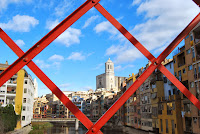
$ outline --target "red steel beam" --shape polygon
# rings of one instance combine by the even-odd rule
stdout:
[[[140,52],[151,61],[155,60],[155,58],[142,44],[127,31],[113,16],[105,9],[98,3],[95,6],[95,7],[108,21],[126,37]]]
[[[1,86],[15,74],[24,66],[29,62],[38,54],[45,48],[61,34],[75,22],[83,15],[89,10],[96,4],[101,0],[88,0],[83,4],[76,10],[65,19],[52,30],[38,42],[24,54],[19,58],[11,65],[5,70],[0,74],[0,86]]]
[[[196,4],[200,7],[200,0],[193,0]]]
[[[156,60],[157,61],[152,62],[153,64],[147,68],[143,74],[138,78],[140,81],[136,80],[130,88],[114,103],[111,107],[95,124],[87,133],[89,134],[98,132],[99,129],[114,115],[117,111],[127,100],[139,87],[150,75],[161,63],[173,50],[188,34],[198,23],[200,20],[200,14],[198,14],[186,28],[182,31],[168,47],[160,54]],[[106,10],[99,4],[98,4],[94,7],[101,13],[105,16],[109,16],[110,15],[105,15],[110,13],[104,11]],[[187,99],[190,99],[196,107],[200,108],[200,103],[197,99],[197,102],[195,102],[190,97]],[[180,90],[184,91],[185,89],[183,85],[178,87],[183,89]],[[118,21],[112,18],[113,20],[111,21],[112,23]],[[116,27],[123,29],[123,27],[116,26],[114,25]],[[165,72],[164,71],[163,68],[162,66],[161,71]],[[191,97],[192,95],[192,94],[188,91],[190,94]],[[175,81],[179,84],[181,84],[177,82],[178,81]],[[186,91],[187,92],[182,92],[184,93],[188,92]],[[107,18],[109,19],[111,17]],[[169,75],[166,76],[169,77]],[[193,96],[193,97],[197,98],[194,96]],[[119,29],[118,30],[121,32]]]
[[[174,85],[190,100],[200,111],[200,102],[186,87],[172,74],[171,73],[171,72],[162,65],[161,64],[158,68]]]
[[[37,65],[31,60],[27,65],[40,80],[51,90],[53,94],[55,94],[66,107],[76,116],[76,118],[80,120],[83,125],[88,129],[92,127],[93,125],[93,123],[81,112],[65,94],[51,81]],[[15,53],[18,57],[21,57],[24,53],[14,41],[0,28],[0,37]],[[99,133],[101,133],[100,131]]]

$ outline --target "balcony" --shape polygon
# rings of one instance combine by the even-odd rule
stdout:
[[[9,84],[17,84],[17,80],[12,78],[6,82]]]
[[[174,56],[184,51],[185,50],[185,46],[183,46],[179,48],[173,52],[173,56]]]
[[[16,94],[16,87],[14,86],[8,86],[7,89],[7,93],[10,94]]]

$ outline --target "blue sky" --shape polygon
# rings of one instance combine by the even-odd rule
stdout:
[[[93,8],[83,16],[36,57],[33,60],[47,75],[50,79],[64,91],[70,91],[87,90],[91,88],[95,90],[96,86],[96,75],[104,73],[104,63],[108,60],[109,56],[115,64],[115,75],[120,76],[127,76],[132,73],[137,73],[139,69],[147,63],[147,59],[128,42],[95,8]],[[108,11],[129,31],[151,52],[157,57],[166,47],[185,27],[200,11],[198,7],[190,0],[177,0],[101,0],[100,3]],[[49,1],[39,0],[0,0],[0,27],[21,47],[23,51],[26,51],[37,42],[53,28],[77,8],[86,1],[84,0],[53,0]],[[5,63],[6,59],[11,64],[18,58],[6,45],[1,39],[0,41],[0,63]],[[39,96],[51,92],[38,78],[39,90]],[[26,67],[25,67],[34,79],[36,76]],[[168,58],[172,58],[171,54]]]

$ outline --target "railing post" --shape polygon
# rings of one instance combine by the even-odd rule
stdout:
[[[76,117],[75,122],[75,131],[78,131],[79,125],[79,121]]]

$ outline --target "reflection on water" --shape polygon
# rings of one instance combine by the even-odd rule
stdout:
[[[80,125],[78,131],[75,131],[75,128],[73,124],[69,125],[71,124],[66,125],[68,124],[59,124],[55,123],[57,124],[53,124],[54,126],[50,128],[47,129],[47,131],[46,129],[44,133],[47,134],[85,134],[87,131],[87,129],[83,126]],[[125,134],[125,133],[117,131],[113,131],[113,130],[108,131],[102,130],[104,134],[117,134],[115,133],[120,134]]]
[[[84,134],[88,131],[86,129],[80,126],[78,130],[79,131],[75,131],[75,127],[72,125],[67,125],[63,126],[62,124],[54,124],[54,126],[46,130],[46,134]]]

